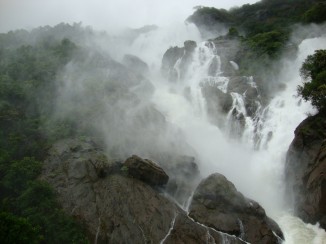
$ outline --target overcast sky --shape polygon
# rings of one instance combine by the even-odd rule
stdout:
[[[0,0],[0,32],[6,32],[13,29],[22,28],[31,28],[43,25],[54,25],[63,22],[73,23],[82,21],[84,25],[90,25],[97,29],[109,30],[128,26],[135,28],[148,24],[155,24],[160,25],[178,20],[185,20],[193,11],[193,6],[202,5],[228,9],[235,6],[240,6],[247,3],[254,3],[258,0]]]

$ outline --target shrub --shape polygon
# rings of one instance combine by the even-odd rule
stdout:
[[[306,101],[311,101],[312,105],[317,108],[319,112],[325,112],[326,108],[326,50],[316,50],[314,55],[309,55],[304,62],[300,70],[301,75],[304,80],[303,85],[299,85],[297,89],[298,95],[302,97]]]
[[[25,243],[27,244],[40,243],[41,239],[41,237],[38,232],[38,228],[33,227],[26,218],[24,218],[18,217],[10,213],[6,212],[2,212],[1,214],[0,212],[0,231],[1,243],[6,244],[19,243],[23,244]]]

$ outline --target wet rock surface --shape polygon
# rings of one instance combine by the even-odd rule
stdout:
[[[90,241],[96,243],[130,243],[131,239],[135,243],[159,243],[164,237],[170,228],[170,224],[176,212],[182,211],[177,206],[151,187],[151,186],[140,180],[124,176],[124,172],[121,172],[122,163],[108,159],[101,148],[97,147],[93,141],[65,140],[59,142],[53,146],[44,165],[43,174],[43,178],[52,185],[58,194],[59,200],[65,211],[73,216],[80,222],[84,224],[89,234]],[[100,168],[109,172],[105,177],[97,173]]]
[[[236,39],[230,39],[218,38],[211,41],[214,45],[216,52],[217,55],[219,55],[221,62],[221,70],[223,71],[223,75],[226,76],[237,76],[238,74],[237,70],[235,69],[234,68],[230,62],[231,61],[236,61],[239,49],[239,45],[240,45],[239,41]]]
[[[138,57],[133,55],[128,54],[123,57],[122,64],[123,64],[127,67],[133,72],[139,75],[145,76],[145,77],[147,76],[149,72],[149,68],[147,64],[148,63],[146,63]]]
[[[92,140],[87,139],[68,139],[57,142],[50,150],[44,164],[42,175],[42,179],[51,184],[58,195],[58,199],[66,213],[70,214],[85,227],[90,243],[97,243],[222,243],[244,243],[243,239],[248,241],[259,230],[265,237],[256,242],[255,238],[253,243],[277,243],[276,239],[269,239],[270,227],[273,222],[264,215],[264,211],[257,203],[247,200],[239,193],[235,189],[232,183],[219,180],[222,185],[211,183],[211,177],[202,182],[195,193],[191,206],[190,215],[179,207],[174,198],[155,186],[164,184],[168,181],[168,177],[164,170],[151,161],[133,155],[126,160],[114,160],[107,156],[102,148]],[[188,156],[172,156],[168,159],[178,161],[174,167],[176,174],[192,177],[198,174],[198,169],[193,158]],[[221,187],[227,191],[217,199],[216,188]],[[243,230],[236,217],[237,215],[243,224]],[[259,228],[256,232],[251,229],[252,225]],[[223,175],[218,175],[218,179],[223,179]],[[278,232],[277,228],[273,226],[273,231]],[[222,224],[216,224],[223,219]]]
[[[220,243],[241,244],[246,242],[239,239],[234,236],[228,235],[217,231],[211,228],[209,228],[196,222],[188,216],[182,215],[181,214],[177,216],[173,222],[173,229],[171,229],[170,233],[165,240],[164,243],[174,244],[177,243],[194,244],[201,243],[216,244]]]
[[[325,115],[317,114],[317,115],[309,117],[302,122],[295,130],[295,137],[290,146],[287,155],[285,173],[285,177],[287,189],[287,195],[292,197],[293,204],[296,210],[297,215],[305,221],[314,224],[319,221],[321,227],[326,229],[326,146],[326,120]]]
[[[177,82],[178,78],[179,80],[179,75],[177,70],[175,67],[176,62],[183,57],[184,53],[185,52],[184,47],[179,47],[175,46],[170,48],[164,53],[162,61],[162,65],[161,69],[163,76],[165,76],[169,81],[173,82]]]
[[[200,173],[195,158],[190,156],[184,155],[169,155],[165,154],[160,156],[160,160],[159,161],[164,169],[168,174],[170,179],[166,187],[166,192],[176,200],[180,205],[185,206],[189,204],[190,199],[189,199],[192,194],[193,190],[199,182],[200,178]]]
[[[130,176],[143,181],[153,186],[161,186],[166,185],[169,179],[169,177],[164,171],[164,170],[155,163],[152,161],[147,159],[143,159],[135,155],[133,155],[133,156],[127,159],[123,164],[123,166],[127,172],[128,176]]]
[[[184,96],[190,103],[194,103],[192,87],[186,85],[195,82],[189,77],[197,77],[190,72],[203,73],[201,80],[197,80],[200,86],[202,94],[206,104],[207,113],[212,123],[221,128],[226,128],[230,132],[232,137],[240,138],[245,128],[246,121],[245,117],[249,117],[254,120],[262,104],[259,85],[262,82],[257,82],[255,77],[240,76],[238,64],[234,61],[239,59],[239,40],[225,37],[220,37],[198,45],[192,41],[186,41],[183,47],[172,47],[167,50],[163,57],[161,70],[163,74],[168,80],[185,84]]]
[[[226,179],[223,175],[217,173],[212,175],[211,175],[200,183],[195,192],[189,210],[189,216],[199,222],[216,230],[234,235],[250,243],[278,243],[278,238],[272,232],[276,233],[279,237],[283,238],[283,234],[277,225],[272,223],[272,221],[267,217],[263,208],[255,201],[245,198],[241,193],[237,191],[234,185]]]
[[[163,76],[165,76],[168,80],[172,82],[176,82],[185,78],[188,69],[193,60],[193,55],[194,51],[197,46],[197,42],[190,40],[188,40],[184,42],[184,47],[179,47],[175,46],[168,49],[163,56],[161,69]]]

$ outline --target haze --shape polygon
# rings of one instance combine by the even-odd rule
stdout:
[[[166,0],[123,0],[116,1],[110,0],[96,0],[92,1],[82,0],[8,0],[0,0],[0,32],[6,32],[10,30],[18,29],[22,28],[29,29],[44,25],[55,25],[61,22],[83,22],[84,25],[90,25],[97,29],[106,30],[117,30],[123,27],[129,27],[136,28],[149,24],[164,25],[169,24],[177,20],[181,21],[187,18],[193,11],[194,6],[202,5],[228,9],[232,7],[239,6],[248,3],[252,4],[258,0]]]

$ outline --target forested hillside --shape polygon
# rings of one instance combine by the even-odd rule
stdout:
[[[221,26],[229,30],[228,35],[229,38],[240,38],[242,49],[239,53],[239,59],[234,61],[239,62],[243,72],[247,74],[252,72],[256,73],[260,73],[260,69],[266,65],[271,66],[271,61],[278,59],[282,53],[287,52],[288,54],[295,53],[296,44],[308,36],[302,36],[300,40],[294,41],[290,39],[291,33],[296,26],[300,24],[321,23],[326,20],[326,3],[322,1],[316,0],[266,0],[251,4],[246,4],[239,8],[234,8],[229,10],[206,7],[198,7],[194,14],[189,17],[187,21],[194,23],[205,36],[207,33],[215,33],[221,30]]]
[[[52,121],[52,116],[56,94],[56,87],[55,82],[57,75],[72,58],[72,54],[78,51],[77,45],[63,36],[74,35],[73,31],[85,31],[76,26],[62,24],[53,28],[46,27],[28,32],[23,30],[0,34],[0,124],[0,190],[1,194],[0,211],[0,234],[2,243],[82,243],[86,240],[80,227],[69,217],[64,214],[57,203],[53,190],[45,183],[38,179],[42,166],[42,162],[51,143],[57,139],[73,134],[73,125],[66,121]]]

